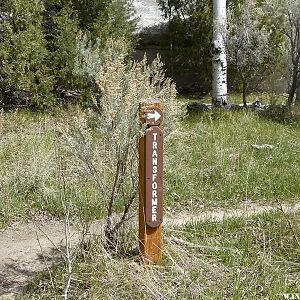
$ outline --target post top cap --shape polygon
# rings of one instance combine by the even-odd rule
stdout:
[[[148,99],[141,100],[140,103],[159,103],[162,101],[160,99],[154,98],[146,98]]]

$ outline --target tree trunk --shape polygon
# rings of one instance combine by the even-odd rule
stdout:
[[[171,74],[171,78],[174,78],[174,64],[173,42],[173,32],[171,32],[171,23],[172,11],[172,7],[169,0],[168,1],[168,9],[169,7],[168,16],[168,22],[169,38],[170,56],[170,64]]]
[[[296,93],[296,101],[297,105],[300,105],[300,79],[299,77],[298,81]]]
[[[242,84],[242,89],[243,105],[246,109],[247,107],[247,85],[244,81]]]
[[[213,41],[212,45],[213,49],[213,88],[212,95],[213,105],[218,106],[227,104],[227,65],[225,43],[226,19],[226,0],[213,0]]]
[[[298,69],[298,64],[296,64],[294,63],[293,69],[292,82],[289,91],[289,95],[287,103],[288,108],[291,109],[293,107],[295,94],[296,93],[298,80],[297,81]]]

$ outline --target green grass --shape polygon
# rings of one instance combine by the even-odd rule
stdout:
[[[182,117],[176,130],[165,140],[165,206],[170,211],[195,210],[217,207],[237,207],[243,203],[250,201],[262,204],[299,201],[300,197],[299,179],[300,159],[300,123],[285,124],[251,111],[214,111],[210,112],[191,112]],[[75,107],[68,110],[58,110],[53,113],[36,113],[25,110],[12,111],[0,114],[0,166],[1,170],[0,183],[1,187],[0,228],[14,220],[27,219],[41,213],[51,214],[60,217],[63,212],[61,201],[62,192],[60,186],[57,151],[61,146],[59,137],[55,131],[55,124],[66,127],[73,117],[83,112]],[[97,186],[79,167],[74,157],[64,154],[67,182],[66,196],[72,200],[75,215],[87,215],[92,218],[104,216],[104,209],[100,204]],[[251,144],[274,144],[274,149],[257,150],[252,148]],[[185,112],[185,105],[194,99],[187,97],[178,99],[182,105],[182,112]],[[116,207],[121,210],[121,202]]]
[[[288,215],[290,224],[282,213],[275,212],[248,218],[234,218],[219,222],[208,221],[186,225],[179,228],[166,228],[164,232],[163,260],[159,265],[145,268],[141,263],[139,256],[129,257],[123,254],[137,245],[136,228],[125,234],[118,253],[107,252],[102,241],[93,241],[79,250],[74,262],[70,293],[70,299],[248,299],[283,299],[283,293],[300,293],[299,238],[300,227],[299,214]],[[168,211],[199,211],[215,207],[220,208],[238,207],[252,201],[258,204],[292,203],[300,200],[299,176],[300,162],[300,127],[296,117],[292,122],[281,121],[280,116],[264,115],[251,111],[228,111],[216,110],[207,112],[191,112],[182,117],[177,128],[165,141],[165,206]],[[40,214],[49,214],[61,217],[63,213],[61,198],[65,196],[72,201],[72,217],[90,219],[102,217],[105,213],[96,184],[80,166],[75,158],[64,150],[56,125],[66,127],[74,116],[81,115],[82,111],[74,108],[49,114],[35,113],[28,111],[13,111],[0,114],[0,167],[2,171],[0,178],[0,228],[16,220],[29,219]],[[65,265],[60,265],[50,269],[54,284],[50,283],[49,272],[40,273],[21,298],[40,299],[60,298],[65,282]],[[272,144],[274,149],[253,149],[252,144]],[[62,189],[60,174],[63,166],[67,188]],[[186,97],[180,99],[184,113],[186,103],[194,99]],[[121,209],[120,202],[116,208]]]
[[[165,182],[167,189],[166,201],[168,206],[176,206],[179,210],[186,206],[191,207],[225,207],[238,206],[246,200],[263,204],[275,203],[285,201],[289,202],[298,201],[300,197],[300,190],[298,180],[300,165],[300,128],[297,124],[291,125],[275,122],[251,111],[213,111],[211,112],[190,112],[182,121],[176,132],[166,141],[166,151]],[[252,145],[271,144],[275,148],[256,150]]]
[[[63,111],[56,111],[54,115],[47,113],[35,113],[27,110],[4,113],[0,116],[1,124],[0,149],[0,165],[1,171],[0,182],[1,186],[0,193],[1,200],[0,211],[0,228],[15,220],[29,219],[38,215],[51,215],[59,217],[63,215],[62,199],[63,193],[61,186],[59,157],[64,156],[64,165],[67,184],[65,193],[67,198],[72,200],[73,212],[79,217],[84,214],[88,218],[100,217],[104,215],[103,208],[99,207],[99,195],[93,181],[82,177],[75,168],[73,159],[63,151],[60,138],[56,132],[56,123],[66,126],[75,114],[81,113],[74,109]]]
[[[300,293],[300,246],[297,242],[300,230],[299,213],[295,214],[284,215],[280,212],[273,212],[249,218],[237,218],[227,219],[222,222],[207,221],[198,223],[191,223],[179,228],[170,228],[165,230],[163,256],[161,264],[155,266],[145,267],[140,262],[139,257],[127,258],[106,252],[101,243],[96,241],[90,244],[89,251],[79,252],[73,266],[74,271],[70,294],[70,299],[232,299],[240,300],[245,299],[284,299],[283,293]],[[45,299],[61,294],[64,284],[64,265],[52,269],[53,286],[49,280],[49,273],[45,272],[38,275],[35,282],[28,286],[27,293],[33,299]],[[136,244],[136,239],[131,239],[132,246]]]
[[[212,248],[205,249],[197,248],[194,250],[195,255],[205,255],[213,258],[224,266],[228,271],[224,276],[222,280],[216,284],[213,288],[207,288],[207,299],[280,299],[281,293],[299,293],[300,273],[300,263],[299,258],[300,254],[299,235],[300,224],[299,219],[299,213],[287,216],[284,216],[281,212],[264,214],[248,219],[238,218],[228,219],[221,223],[209,221],[201,223],[189,224],[175,231],[174,234],[179,237],[196,245],[199,244]],[[294,230],[291,229],[287,218],[291,223]],[[210,250],[214,248],[215,246],[217,250]],[[297,236],[294,236],[294,231]]]

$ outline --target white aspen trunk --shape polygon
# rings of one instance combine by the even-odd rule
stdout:
[[[217,106],[227,104],[227,64],[225,43],[226,21],[226,0],[213,0],[213,63],[213,88],[212,92],[213,104]]]

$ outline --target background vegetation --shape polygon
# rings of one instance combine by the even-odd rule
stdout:
[[[4,228],[15,221],[54,218],[64,219],[66,228],[66,251],[64,263],[40,274],[24,293],[33,299],[50,298],[99,299],[154,299],[277,299],[283,292],[299,292],[299,212],[274,211],[252,217],[231,218],[218,222],[210,220],[178,227],[171,226],[165,229],[163,259],[160,265],[145,268],[135,248],[137,244],[137,230],[131,216],[137,213],[137,142],[144,129],[139,127],[138,105],[143,99],[158,98],[163,102],[165,117],[165,210],[167,216],[189,215],[214,209],[245,208],[252,205],[275,206],[298,203],[300,198],[299,181],[300,157],[300,118],[295,93],[298,86],[300,37],[297,27],[300,16],[295,8],[290,18],[286,18],[288,0],[276,1],[281,9],[277,14],[272,1],[229,1],[230,17],[228,44],[232,89],[238,93],[230,93],[230,102],[237,103],[259,100],[270,109],[215,109],[204,111],[191,111],[186,109],[188,103],[200,99],[199,95],[176,96],[175,86],[164,74],[163,66],[158,58],[151,63],[146,60],[132,62],[130,56],[138,41],[134,33],[136,22],[130,2],[123,0],[3,0],[1,4],[0,59],[0,93],[2,109],[0,115],[0,227]],[[189,64],[199,69],[199,74],[210,86],[212,8],[207,1],[161,1],[160,5],[169,21],[169,42],[174,60],[187,55]],[[104,235],[79,245],[77,249],[70,249],[68,232],[71,222],[85,224],[86,231],[93,220],[105,218]],[[272,85],[275,70],[287,77],[289,96],[277,94]],[[210,95],[206,95],[202,101],[210,102]]]
[[[227,0],[228,13],[227,28],[223,28],[227,42],[226,49],[228,60],[228,90],[243,93],[245,104],[248,93],[252,91],[280,92],[287,91],[290,95],[289,103],[294,103],[295,93],[298,87],[298,94],[297,98],[299,101],[299,72],[300,68],[299,57],[300,40],[299,35],[299,0],[270,1],[266,0],[261,1]],[[168,23],[168,31],[171,63],[174,67],[174,73],[179,73],[186,69],[198,74],[199,81],[205,83],[206,89],[210,92],[212,73],[212,24],[213,16],[212,1],[157,0]]]
[[[0,106],[7,107],[18,105],[33,106],[41,108],[48,108],[58,104],[72,101],[87,105],[90,101],[91,95],[100,93],[88,76],[81,76],[74,73],[75,61],[78,54],[77,41],[84,37],[92,45],[97,42],[99,47],[103,47],[109,38],[124,38],[133,48],[135,39],[133,32],[136,22],[132,15],[133,11],[130,3],[125,0],[104,0],[99,1],[93,0],[83,1],[46,0],[42,1],[28,0],[3,0],[1,4],[0,60],[1,69],[0,94]]]
[[[165,150],[165,202],[167,211],[174,212],[208,209],[215,207],[237,207],[253,203],[262,204],[275,204],[282,201],[292,203],[299,200],[300,194],[298,181],[300,161],[300,146],[298,137],[300,133],[299,119],[282,121],[277,112],[270,114],[248,111],[239,111],[233,112],[216,111],[212,112],[192,112],[185,115],[166,139]],[[1,132],[0,165],[3,172],[1,178],[1,194],[0,221],[2,227],[16,219],[30,217],[43,212],[58,216],[64,215],[60,197],[60,190],[57,177],[59,172],[56,148],[60,147],[63,155],[68,189],[68,198],[72,198],[72,209],[75,214],[79,213],[89,219],[98,218],[106,215],[105,203],[98,200],[104,199],[93,176],[81,161],[80,156],[75,156],[77,149],[81,149],[82,154],[91,155],[90,160],[96,164],[97,174],[101,180],[112,177],[101,166],[105,151],[99,141],[101,134],[95,130],[99,125],[98,114],[92,111],[86,112],[79,108],[72,108],[63,111],[57,110],[54,114],[46,113],[33,113],[29,111],[19,111],[1,114]],[[59,132],[68,128],[72,131],[76,142],[71,148],[67,147]],[[87,145],[75,146],[80,142],[77,129],[80,124],[84,135],[88,134]],[[271,149],[256,149],[251,145],[261,145],[268,144],[275,147]],[[121,212],[123,205],[122,196],[115,204],[116,210]],[[179,99],[183,106],[192,100],[190,98]],[[90,147],[93,152],[82,152]],[[239,95],[236,101],[242,101]]]

